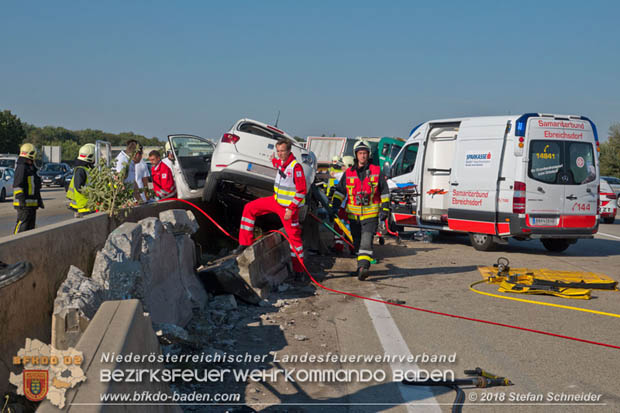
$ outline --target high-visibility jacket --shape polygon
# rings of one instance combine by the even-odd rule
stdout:
[[[328,171],[329,175],[328,185],[326,191],[328,198],[331,196],[331,192],[333,187],[338,184],[343,174],[343,170],[339,167],[337,167],[331,166]]]
[[[70,201],[69,207],[73,209],[80,213],[91,212],[91,208],[87,208],[88,198],[79,191],[89,184],[90,178],[89,170],[84,166],[76,166],[74,169],[74,173],[69,185],[66,196]],[[84,170],[86,174],[86,182],[81,188],[77,189],[75,184],[76,178],[80,169]]]
[[[276,158],[272,162],[277,171],[274,183],[274,197],[280,206],[294,210],[305,204],[305,196],[307,191],[304,172],[301,164],[297,161],[292,153],[284,162]]]
[[[346,211],[350,219],[364,220],[377,217],[381,208],[389,212],[389,201],[390,199],[389,190],[385,181],[381,175],[380,167],[372,164],[362,170],[362,177],[355,167],[348,168],[345,172],[342,180],[336,188],[333,198],[343,201],[346,193]]]
[[[15,171],[13,187],[14,188],[13,199],[14,199],[13,203],[14,207],[19,208],[21,199],[23,206],[27,207],[38,208],[39,203],[41,186],[41,179],[37,174],[37,168],[32,164],[27,164],[25,157],[18,157]]]

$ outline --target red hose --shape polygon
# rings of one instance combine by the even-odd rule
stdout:
[[[422,312],[448,317],[503,327],[549,336],[590,344],[616,349],[620,350],[620,346],[567,336],[559,334],[507,324],[480,319],[462,316],[446,313],[400,304],[389,302],[383,300],[361,296],[356,294],[333,289],[324,286],[315,279],[308,270],[303,261],[297,252],[293,250],[300,261],[304,269],[314,284],[323,289],[329,291],[349,296],[376,302]],[[218,224],[205,212],[193,203],[183,200],[175,198],[169,198],[168,200],[177,200],[193,206],[209,219],[219,229],[226,235],[235,240],[238,240],[233,237]],[[280,233],[288,242],[288,236],[279,230],[271,230],[266,235],[273,232]]]

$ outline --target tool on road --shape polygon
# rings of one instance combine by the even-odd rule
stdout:
[[[470,290],[479,294],[509,300],[578,311],[619,318],[620,314],[610,313],[583,308],[498,295],[478,290],[473,287],[482,283],[499,284],[498,291],[503,292],[534,294],[544,294],[567,298],[590,299],[592,289],[608,290],[617,291],[617,282],[603,274],[589,272],[557,271],[545,269],[534,270],[525,268],[511,269],[507,258],[501,256],[493,267],[482,267],[478,268],[484,279],[470,284]],[[577,288],[586,286],[589,288]]]
[[[442,380],[438,381],[432,380],[429,377],[423,380],[415,380],[403,379],[402,384],[418,386],[440,386],[453,388],[457,394],[453,403],[452,413],[460,413],[465,402],[465,393],[459,386],[473,386],[479,388],[485,388],[501,386],[510,386],[514,384],[509,379],[488,372],[478,367],[472,370],[465,370],[464,374],[471,377],[448,380]]]
[[[560,271],[545,269],[529,269],[525,268],[511,269],[507,258],[501,256],[493,267],[479,267],[479,271],[488,283],[499,284],[499,291],[526,294],[542,294],[575,299],[591,299],[591,289],[616,290],[617,282],[603,274],[599,274],[590,272]]]

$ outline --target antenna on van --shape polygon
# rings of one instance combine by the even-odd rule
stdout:
[[[274,125],[277,129],[278,125],[280,113],[280,110],[278,110],[278,112],[276,120]]]

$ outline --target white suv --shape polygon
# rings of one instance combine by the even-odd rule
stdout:
[[[212,200],[219,185],[225,182],[245,185],[264,190],[273,191],[273,186],[276,170],[272,165],[271,158],[275,153],[275,145],[278,139],[287,138],[293,143],[292,152],[304,169],[307,187],[309,191],[314,181],[317,163],[315,154],[301,146],[289,135],[276,127],[250,119],[241,119],[219,140],[211,159],[210,171],[206,178],[203,194],[203,200],[207,202]]]

